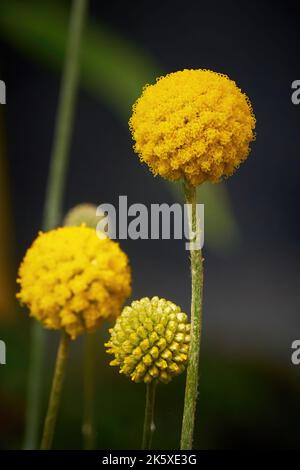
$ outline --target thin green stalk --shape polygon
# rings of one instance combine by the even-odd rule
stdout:
[[[83,418],[82,431],[84,447],[85,450],[91,450],[95,449],[95,440],[96,436],[95,429],[95,356],[96,337],[95,333],[87,333],[85,337],[84,369],[84,392],[83,403],[84,407],[83,412]]]
[[[60,401],[63,382],[65,374],[66,362],[68,354],[70,339],[69,335],[63,331],[61,337],[56,360],[55,368],[50,396],[47,413],[45,419],[43,435],[41,445],[41,450],[47,450],[51,449],[54,433]]]
[[[53,144],[44,210],[43,223],[43,230],[47,231],[57,226],[61,219],[66,176],[75,111],[75,103],[79,77],[79,55],[81,38],[86,15],[88,0],[73,0],[69,28],[68,39],[56,118]],[[43,370],[45,354],[45,341],[46,337],[45,330],[35,321],[32,325],[31,340],[30,365],[27,398],[26,423],[24,449],[33,449],[37,447],[41,418],[41,411],[43,387]]]
[[[25,430],[25,434],[24,449],[29,450],[37,448],[38,443],[41,419],[41,399],[43,391],[43,371],[45,352],[45,333],[44,331],[38,322],[33,322],[31,326],[30,364],[29,365],[27,392],[27,401],[25,421],[26,425]]]
[[[142,450],[150,450],[151,448],[153,434],[155,430],[154,415],[155,398],[156,390],[156,381],[154,380],[148,384],[147,383],[146,398],[145,412],[144,423],[143,433]]]
[[[181,444],[181,450],[187,450],[192,449],[194,432],[196,408],[198,393],[199,363],[202,322],[203,275],[203,263],[202,254],[200,249],[191,249],[190,254],[192,286],[191,301],[191,339],[186,382],[183,419],[182,425]],[[185,182],[184,187],[185,199],[186,203],[191,205],[191,212],[189,212],[189,225],[190,237],[197,241],[199,234],[199,224],[197,218],[196,195],[196,189]]]

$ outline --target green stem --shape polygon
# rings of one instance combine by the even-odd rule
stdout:
[[[57,226],[61,219],[67,168],[68,166],[70,144],[75,112],[75,103],[79,77],[79,58],[80,44],[86,13],[88,0],[73,0],[69,28],[64,67],[61,84],[55,125],[53,145],[51,156],[43,220],[43,230],[47,231]],[[45,353],[45,344],[46,334],[41,325],[35,322],[32,324],[29,379],[28,383],[25,438],[24,449],[35,449],[37,445],[41,418],[41,411],[43,387],[43,372]]]
[[[43,372],[45,352],[45,333],[44,331],[38,322],[33,322],[31,326],[30,364],[29,369],[27,392],[26,422],[25,435],[24,449],[36,449],[38,444],[41,418],[41,398],[43,391]]]
[[[155,430],[154,415],[155,398],[156,390],[156,381],[154,380],[148,384],[147,383],[146,398],[145,412],[144,423],[143,433],[142,450],[150,450],[151,448],[153,434]]]
[[[85,450],[91,450],[95,449],[95,439],[96,435],[95,430],[95,355],[96,337],[95,333],[87,333],[85,337],[84,372],[84,392],[83,403],[84,407],[83,412],[83,418],[82,431],[84,447]]]
[[[61,337],[56,360],[55,368],[52,385],[46,417],[45,419],[43,435],[41,445],[41,450],[47,450],[51,449],[54,433],[60,401],[63,382],[65,374],[66,364],[69,349],[70,337],[63,330]]]
[[[193,442],[196,408],[198,393],[199,361],[202,324],[202,309],[203,287],[203,262],[201,250],[197,249],[191,249],[190,254],[192,286],[191,301],[191,339],[187,372],[182,428],[181,441],[181,450],[187,450],[192,449]],[[184,185],[185,199],[187,204],[191,205],[191,212],[189,212],[189,224],[190,238],[198,239],[199,233],[199,224],[197,218],[196,195],[196,189],[185,182]]]

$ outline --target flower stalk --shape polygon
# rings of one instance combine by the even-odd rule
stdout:
[[[154,421],[154,413],[155,403],[156,387],[157,383],[154,379],[153,381],[147,384],[146,395],[145,415],[144,420],[142,447],[143,450],[150,450],[152,443],[152,439],[155,429],[156,429]]]
[[[195,423],[196,408],[198,393],[199,367],[200,350],[202,323],[203,276],[203,261],[201,249],[192,249],[190,252],[191,274],[192,281],[191,304],[191,338],[187,371],[182,428],[181,441],[181,450],[187,450],[192,449]],[[185,181],[184,186],[185,202],[191,206],[189,213],[189,227],[190,239],[199,240],[199,224],[197,218],[196,193],[196,188]]]
[[[52,385],[46,418],[45,419],[43,435],[41,445],[41,450],[47,450],[51,449],[54,433],[60,401],[63,382],[65,374],[66,364],[69,348],[70,338],[68,334],[63,331],[61,337],[56,360],[55,368]]]
[[[95,447],[95,440],[96,436],[95,429],[95,364],[96,356],[95,352],[96,340],[96,336],[94,332],[85,334],[84,369],[84,382],[83,413],[82,433],[83,439],[83,445],[85,450],[93,450]]]
[[[79,55],[81,38],[86,15],[88,0],[73,0],[70,21],[64,68],[63,72],[56,118],[53,144],[44,210],[42,229],[46,231],[57,226],[61,218],[63,197],[69,157],[70,144],[75,112],[75,104],[79,78]],[[37,445],[41,418],[41,411],[43,387],[43,370],[45,351],[45,332],[39,324],[35,322],[32,325],[31,340],[30,365],[27,398],[25,440],[24,445],[25,449],[35,449]]]

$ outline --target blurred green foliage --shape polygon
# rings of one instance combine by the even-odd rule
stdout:
[[[161,75],[161,70],[150,57],[147,53],[125,38],[103,24],[91,20],[84,34],[81,57],[81,78],[83,87],[107,105],[119,115],[122,122],[126,122],[130,114],[132,105],[141,92],[144,85],[154,81],[157,76]],[[62,2],[43,0],[43,2],[35,0],[24,1],[12,0],[1,0],[0,37],[21,51],[33,60],[57,71],[61,70],[65,49],[68,19],[68,10]],[[206,184],[199,189],[199,202],[205,203],[205,223],[206,245],[217,253],[226,253],[236,246],[239,240],[239,231],[231,206],[226,187],[222,184],[216,185]],[[182,199],[173,183],[161,180],[177,198]]]
[[[105,25],[90,21],[82,39],[81,58],[81,80],[85,89],[97,96],[124,119],[128,119],[133,102],[140,93],[143,86],[150,81],[154,80],[158,73],[158,68],[145,53],[121,36],[109,30]],[[63,2],[45,0],[41,1],[31,0],[25,2],[16,0],[1,0],[0,35],[7,41],[22,51],[32,59],[60,72],[63,62],[66,42],[69,12]]]

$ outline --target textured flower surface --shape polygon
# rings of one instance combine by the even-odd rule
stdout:
[[[53,329],[64,329],[73,339],[85,331],[91,331],[98,327],[103,319],[114,318],[120,314],[123,304],[131,292],[131,275],[127,257],[117,243],[107,238],[102,240],[98,238],[94,229],[83,226],[78,227],[64,227],[40,234],[28,250],[20,267],[18,282],[20,286],[20,291],[17,296],[21,302],[29,307],[31,316],[41,321],[46,328]]]
[[[154,174],[173,180],[184,178],[191,184],[195,186],[207,180],[214,182],[218,182],[224,177],[230,176],[248,156],[250,142],[254,140],[255,120],[249,98],[225,75],[202,69],[179,71],[159,78],[155,84],[146,86],[141,96],[133,106],[133,113],[129,123],[133,138],[135,142],[134,149],[139,154],[141,161],[146,163]]]
[[[173,377],[183,372],[187,363],[190,338],[190,326],[187,315],[181,311],[180,307],[165,299],[156,297],[150,299],[146,297],[138,301],[134,301],[131,305],[124,308],[114,327],[110,329],[111,337],[106,345],[108,353],[112,354],[116,357],[109,365],[120,367],[120,372],[128,376],[135,382],[143,382],[148,383],[155,379],[165,383],[169,382]]]

